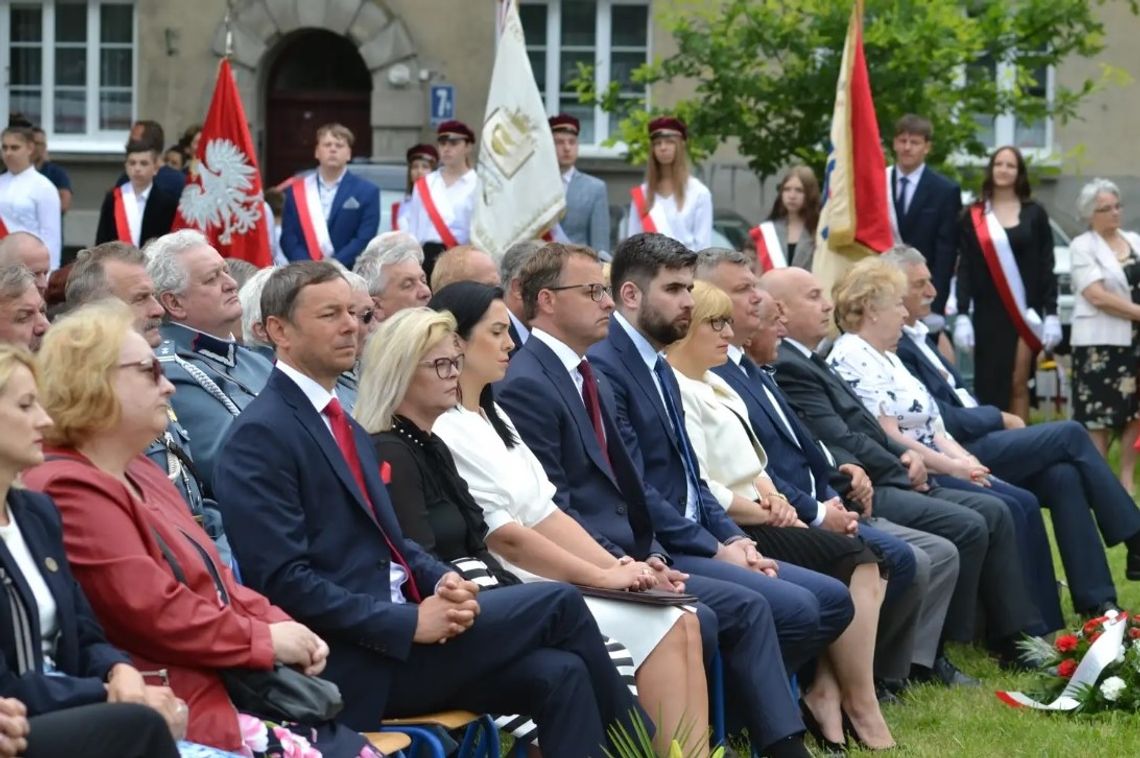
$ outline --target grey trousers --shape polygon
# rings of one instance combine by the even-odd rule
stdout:
[[[935,659],[950,603],[959,576],[959,554],[953,543],[942,537],[898,524],[877,516],[870,521],[875,527],[904,541],[911,547],[916,559],[916,576],[910,587],[880,616],[875,653],[874,671],[876,678],[901,679],[907,678],[912,664],[931,667]]]

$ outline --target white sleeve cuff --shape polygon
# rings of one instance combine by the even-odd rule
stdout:
[[[815,518],[811,521],[810,526],[817,527],[821,525],[825,518],[828,506],[822,502],[817,502],[817,513]]]

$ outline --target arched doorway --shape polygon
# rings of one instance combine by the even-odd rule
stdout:
[[[344,36],[320,29],[306,29],[292,34],[283,41],[271,67],[267,81],[265,175],[271,187],[300,170],[314,165],[315,131],[320,125],[335,121],[347,126],[355,135],[354,156],[371,156],[372,138],[370,119],[372,77],[353,42]]]

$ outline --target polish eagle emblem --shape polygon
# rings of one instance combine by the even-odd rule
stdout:
[[[254,229],[262,214],[263,200],[261,192],[252,193],[256,171],[240,148],[232,140],[222,138],[209,141],[198,170],[199,184],[189,184],[184,190],[179,203],[179,211],[185,221],[203,231],[212,227],[220,229],[217,239],[221,244],[230,244],[233,234],[240,235]]]

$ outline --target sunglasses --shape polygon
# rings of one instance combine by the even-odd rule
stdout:
[[[144,373],[149,373],[154,385],[158,387],[165,375],[161,362],[154,357],[138,361],[118,364],[118,368],[134,368]]]
[[[369,325],[373,320],[375,316],[375,308],[368,308],[358,313],[357,317],[362,324]]]

